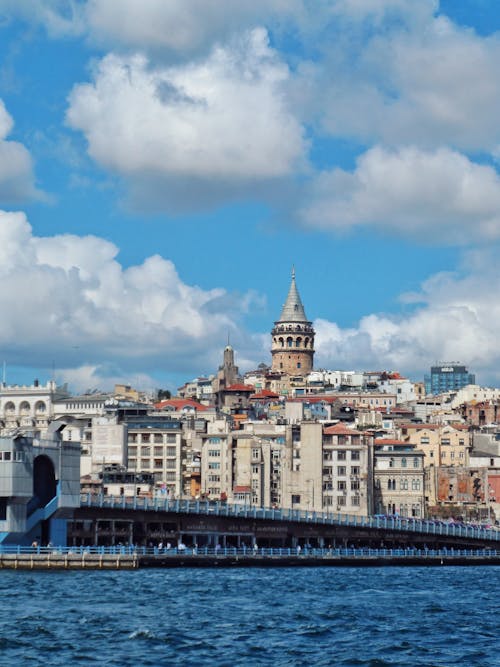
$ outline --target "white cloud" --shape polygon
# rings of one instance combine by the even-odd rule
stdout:
[[[57,368],[65,368],[67,378],[71,368],[90,367],[109,368],[110,377],[150,376],[156,373],[198,373],[201,369],[214,370],[211,361],[219,358],[229,330],[233,339],[245,340],[239,324],[248,305],[248,295],[234,296],[219,288],[206,290],[183,283],[172,262],[157,255],[148,258],[140,265],[123,268],[116,259],[118,248],[108,241],[94,236],[78,237],[70,234],[51,237],[35,237],[23,213],[0,212],[0,311],[2,315],[0,346],[7,362],[39,367],[48,367],[53,359]]]
[[[214,42],[225,41],[230,35],[279,18],[283,19],[301,11],[302,0],[211,0],[140,0],[89,0],[85,11],[89,31],[93,38],[104,44],[135,49],[157,51],[161,49],[180,54],[186,54],[209,49]]]
[[[72,128],[83,130],[88,142],[89,154],[102,165],[133,180],[140,178],[161,190],[167,181],[186,180],[187,195],[192,201],[195,182],[231,184],[238,188],[244,183],[286,177],[302,164],[306,147],[302,128],[287,108],[283,87],[289,76],[288,69],[269,46],[266,31],[257,28],[229,46],[215,48],[207,59],[186,65],[164,68],[153,67],[144,56],[138,55],[128,58],[110,54],[100,62],[96,70],[94,83],[77,85],[71,93],[67,119]]]
[[[12,130],[14,123],[2,100],[0,98],[0,201],[11,203],[31,199],[42,198],[42,193],[35,188],[34,181],[32,160],[28,150],[21,143],[7,139]]]
[[[500,238],[500,178],[494,168],[474,163],[460,153],[444,148],[429,153],[413,147],[390,150],[378,146],[369,150],[360,157],[353,173],[337,169],[321,174],[312,186],[310,202],[301,212],[302,219],[309,225],[329,229],[343,229],[363,225],[416,238],[423,242],[439,241],[452,244],[496,240]]]
[[[500,274],[495,257],[485,252],[478,252],[466,268],[465,275],[451,274],[437,274],[423,284],[419,299],[422,305],[407,315],[397,317],[380,314],[374,314],[363,317],[356,327],[342,329],[337,324],[323,320],[317,320],[314,324],[317,332],[316,341],[316,366],[351,368],[378,368],[397,369],[416,378],[421,377],[435,360],[459,360],[469,365],[472,372],[477,371],[482,382],[498,381],[500,374],[500,350],[498,346],[498,331],[500,327],[500,306],[494,296],[500,289]]]
[[[323,130],[336,136],[347,136],[366,142],[382,142],[393,145],[411,143],[427,148],[446,143],[458,149],[491,151],[500,141],[500,129],[497,121],[500,111],[500,35],[480,36],[471,29],[455,24],[443,15],[436,15],[436,2],[398,2],[372,3],[347,0],[335,6],[335,23],[330,26],[337,39],[324,39],[321,43],[324,57],[311,64],[302,64],[302,74],[297,81],[298,90],[308,97],[307,113],[318,118]]]

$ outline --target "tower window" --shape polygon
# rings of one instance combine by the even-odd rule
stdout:
[[[297,364],[297,368],[300,369],[301,367],[301,362],[298,362]]]
[[[286,343],[287,341],[287,347],[292,347],[293,345],[293,341],[292,337],[288,337]]]

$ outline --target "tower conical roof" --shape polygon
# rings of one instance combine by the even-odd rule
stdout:
[[[308,322],[305,312],[295,281],[295,270],[292,268],[292,278],[287,298],[283,306],[279,321],[282,322]]]

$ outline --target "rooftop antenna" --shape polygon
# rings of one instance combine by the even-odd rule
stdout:
[[[3,386],[6,386],[6,362],[4,359],[3,364],[3,369],[2,382]]]
[[[295,280],[295,267],[296,266],[292,265],[292,280]]]
[[[228,329],[227,336],[227,345],[230,346],[230,332]]]

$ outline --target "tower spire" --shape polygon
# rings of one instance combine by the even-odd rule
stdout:
[[[307,317],[296,285],[295,274],[295,267],[292,266],[291,282],[287,298],[281,312],[279,321],[288,322],[307,322]]]

